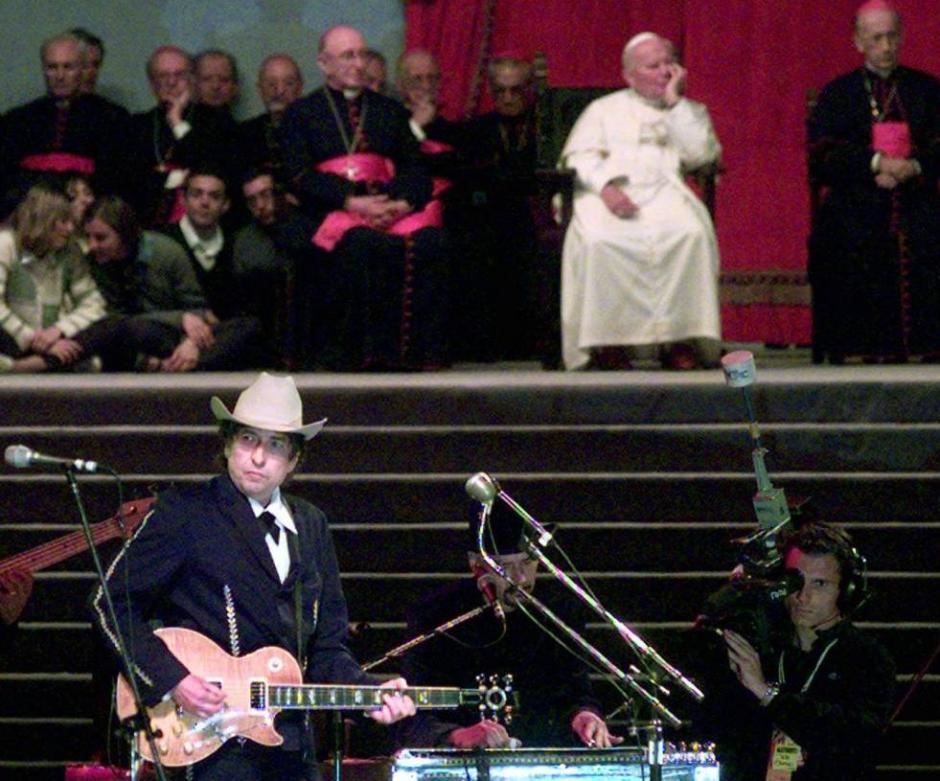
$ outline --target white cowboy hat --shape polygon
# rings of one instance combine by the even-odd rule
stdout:
[[[300,434],[306,440],[313,438],[327,422],[326,418],[306,425],[302,423],[302,402],[292,376],[274,376],[263,371],[254,382],[240,394],[234,408],[231,413],[218,396],[211,397],[210,407],[216,419],[231,421],[255,428],[285,433]]]

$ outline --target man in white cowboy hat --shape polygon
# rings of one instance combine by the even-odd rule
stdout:
[[[240,396],[232,411],[216,396],[210,403],[224,441],[225,473],[199,485],[162,492],[154,509],[109,568],[108,578],[120,627],[130,639],[145,705],[151,706],[171,696],[182,709],[203,718],[223,709],[225,691],[189,671],[152,632],[152,623],[193,628],[211,639],[233,656],[242,656],[265,646],[282,646],[306,664],[306,680],[317,683],[378,684],[364,673],[345,645],[348,617],[326,516],[315,506],[281,492],[281,486],[298,464],[304,443],[319,432],[326,420],[303,424],[301,399],[292,378],[262,373]],[[316,777],[309,726],[300,713],[281,714],[276,725],[285,744],[272,749],[249,741],[231,740],[192,767],[196,781],[281,779],[291,781]],[[400,677],[383,685],[390,688],[382,709],[368,713],[378,722],[389,724],[415,712],[413,701],[395,691],[407,685]],[[105,612],[100,587],[91,601],[96,622],[115,652],[114,629]],[[301,628],[294,617],[302,615]]]

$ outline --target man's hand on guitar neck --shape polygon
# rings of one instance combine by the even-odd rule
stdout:
[[[172,698],[182,709],[200,718],[204,718],[216,713],[222,709],[226,695],[220,688],[193,674],[189,674],[172,690]]]
[[[403,678],[396,678],[383,683],[380,688],[393,690],[383,696],[385,704],[380,710],[373,710],[367,711],[367,715],[378,723],[388,725],[415,714],[416,710],[415,704],[409,696],[399,693],[407,688],[407,681]]]

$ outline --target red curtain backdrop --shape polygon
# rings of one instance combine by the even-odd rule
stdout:
[[[474,74],[482,68],[481,52],[518,51],[529,55],[538,50],[547,54],[549,83],[553,86],[615,86],[621,84],[620,53],[626,40],[639,31],[652,30],[676,42],[689,73],[688,95],[708,106],[724,149],[724,170],[718,189],[716,218],[723,270],[803,270],[806,266],[806,239],[809,226],[807,181],[804,145],[806,93],[862,62],[852,42],[852,20],[858,0],[578,0],[410,0],[406,6],[406,47],[426,47],[441,59],[446,115],[457,118],[465,108]],[[723,328],[725,340],[785,343],[809,343],[810,319],[807,307],[758,304],[723,306]],[[903,21],[902,63],[940,75],[940,16],[936,0],[897,0]]]

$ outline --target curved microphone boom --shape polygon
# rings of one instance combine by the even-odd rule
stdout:
[[[69,471],[91,473],[99,472],[99,465],[96,461],[63,458],[42,454],[22,444],[15,444],[7,447],[5,451],[5,460],[7,464],[16,468],[45,467],[65,468]]]
[[[488,474],[480,472],[470,477],[465,484],[465,490],[470,497],[486,506],[491,507],[493,502],[497,498],[509,507],[538,533],[537,541],[539,546],[545,547],[552,541],[553,531],[547,528],[531,515],[499,486],[498,482]]]

